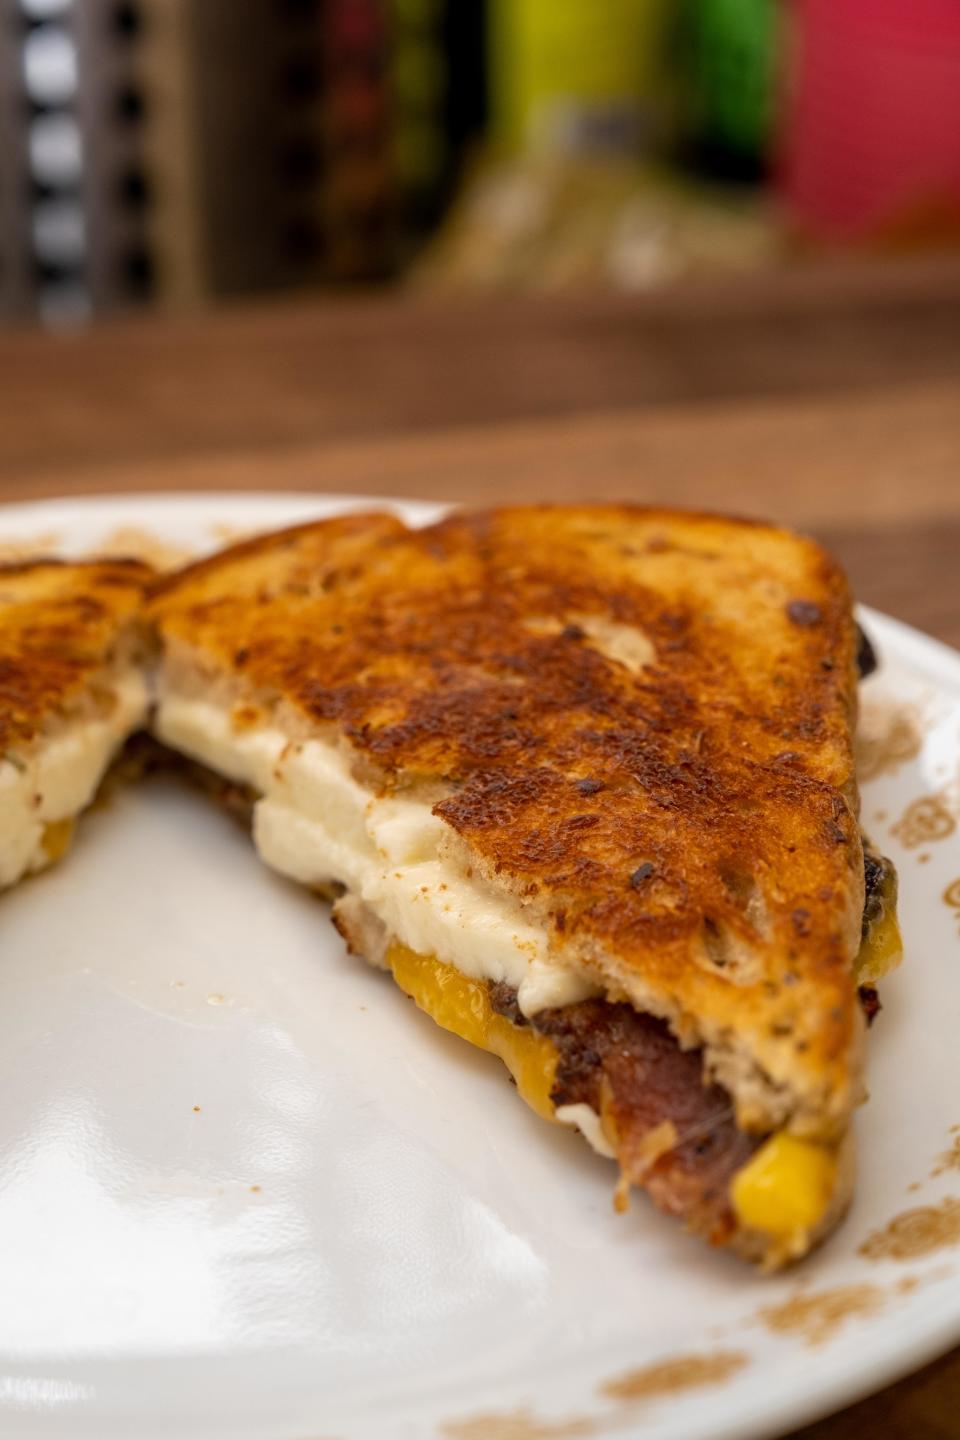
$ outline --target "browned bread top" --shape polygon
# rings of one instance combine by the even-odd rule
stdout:
[[[129,642],[129,629],[138,614],[152,572],[139,562],[122,560],[71,562],[46,559],[0,565],[0,754],[29,744],[74,705],[82,702],[86,688],[103,671],[110,669]]]
[[[509,890],[551,931],[556,950],[598,976],[607,992],[667,1018],[683,1042],[706,1044],[710,1065],[736,1097],[742,1123],[762,1127],[787,1120],[799,1134],[839,1134],[858,1095],[862,1025],[851,974],[863,903],[863,867],[852,753],[856,690],[855,633],[847,584],[837,564],[812,541],[770,526],[712,516],[617,506],[520,508],[458,514],[419,531],[383,514],[344,517],[249,541],[159,583],[151,609],[165,641],[210,676],[229,677],[236,699],[283,707],[308,728],[336,729],[383,787],[428,786],[438,813],[468,846],[471,863],[496,887]]]

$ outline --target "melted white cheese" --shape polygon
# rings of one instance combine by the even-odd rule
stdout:
[[[159,738],[220,774],[253,788],[262,794],[254,809],[254,838],[261,857],[270,867],[308,886],[340,882],[363,901],[397,940],[419,954],[434,956],[474,979],[503,981],[517,988],[520,1008],[528,1016],[547,1006],[571,1004],[596,991],[583,977],[552,958],[543,929],[525,922],[519,905],[497,896],[458,870],[440,851],[440,841],[449,828],[426,804],[401,797],[377,795],[353,777],[347,756],[334,745],[316,738],[293,744],[279,729],[236,727],[228,710],[207,700],[161,693],[154,725]]]
[[[76,721],[48,739],[32,746],[24,755],[0,759],[0,888],[12,885],[25,874],[42,869],[52,860],[44,844],[48,825],[75,817],[90,803],[111,760],[126,738],[146,721],[148,697],[145,679],[139,671],[131,669],[111,685],[116,700],[109,714]]]
[[[555,1118],[561,1123],[577,1128],[598,1155],[611,1159],[616,1158],[616,1154],[605,1135],[599,1115],[586,1103],[577,1103],[556,1107]]]

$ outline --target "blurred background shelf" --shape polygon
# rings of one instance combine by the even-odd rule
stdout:
[[[960,12],[951,0],[562,0],[97,0],[0,0],[0,317],[74,325],[121,309],[211,306],[226,297],[287,289],[406,285],[442,294],[559,290],[585,284],[631,294],[683,276],[789,268],[841,250],[908,252],[960,245]]]

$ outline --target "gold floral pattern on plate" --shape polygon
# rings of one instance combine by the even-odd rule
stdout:
[[[923,740],[923,725],[919,713],[911,707],[864,706],[861,715],[856,740],[856,754],[858,778],[861,782],[873,780],[884,774],[891,774],[919,754]]]
[[[643,1404],[727,1382],[749,1364],[749,1356],[741,1351],[717,1351],[712,1353],[679,1355],[625,1372],[600,1385],[599,1394],[617,1403],[617,1411],[593,1416],[577,1414],[565,1418],[545,1419],[524,1408],[511,1411],[487,1413],[448,1422],[439,1428],[444,1440],[579,1440],[583,1437],[602,1435],[613,1421],[619,1422]]]
[[[909,804],[901,817],[891,828],[890,832],[893,837],[899,840],[905,849],[912,849],[949,838],[957,829],[957,821],[948,804],[947,791],[941,791],[916,798]]]
[[[756,1317],[773,1333],[793,1336],[812,1346],[819,1346],[829,1339],[850,1319],[870,1317],[884,1307],[889,1297],[886,1287],[867,1282],[834,1287],[818,1291],[799,1291],[781,1303],[760,1308]]]
[[[441,1425],[440,1433],[444,1440],[574,1440],[598,1434],[601,1421],[593,1417],[581,1416],[553,1421],[539,1418],[526,1408],[512,1411],[482,1414]]]
[[[95,544],[82,552],[86,558],[115,557],[138,559],[160,570],[174,569],[195,557],[196,547],[174,544],[161,538],[155,532],[138,526],[126,525],[117,527],[105,535]],[[14,563],[61,555],[64,550],[63,536],[55,531],[49,531],[18,539],[0,539],[0,564]]]
[[[151,531],[136,526],[122,526],[116,528],[103,538],[97,548],[97,553],[105,555],[121,555],[126,558],[138,559],[158,570],[165,570],[177,568],[192,559],[196,553],[194,548],[165,541]]]
[[[953,1140],[952,1145],[940,1153],[931,1172],[931,1178],[936,1178],[949,1171],[960,1171],[960,1135],[956,1135]]]
[[[723,1383],[744,1368],[749,1362],[749,1357],[741,1351],[719,1351],[711,1354],[680,1356],[629,1371],[604,1383],[600,1388],[602,1394],[620,1401],[632,1401],[676,1394],[703,1386]]]
[[[885,1226],[869,1235],[859,1248],[859,1254],[869,1259],[905,1261],[924,1257],[960,1243],[960,1199],[950,1196],[934,1206],[922,1206],[907,1210],[893,1217]]]
[[[21,539],[8,538],[0,541],[0,564],[14,563],[57,554],[61,543],[59,534],[54,531],[49,531]]]
[[[960,928],[960,876],[947,886],[943,893],[943,900],[946,905],[956,911],[956,918]]]

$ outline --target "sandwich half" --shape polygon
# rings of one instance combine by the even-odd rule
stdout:
[[[464,512],[417,531],[382,513],[341,517],[246,542],[159,582],[149,609],[162,648],[155,727],[159,739],[218,777],[224,797],[251,802],[254,840],[268,865],[334,899],[333,919],[351,949],[382,968],[438,1023],[502,1058],[526,1101],[546,1118],[575,1126],[619,1167],[618,1202],[635,1186],[698,1233],[772,1269],[804,1254],[843,1214],[852,1188],[851,1112],[863,1097],[864,1009],[858,992],[899,958],[893,870],[861,838],[853,757],[858,641],[847,585],[838,565],[812,541],[766,525],[679,512],[588,506]]]
[[[147,721],[148,699],[140,610],[151,571],[133,560],[70,562],[42,560],[0,566],[0,889],[58,860],[69,846],[77,816],[90,804],[108,767],[128,736]]]

